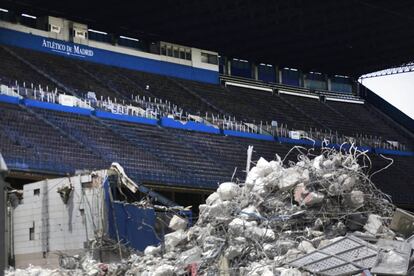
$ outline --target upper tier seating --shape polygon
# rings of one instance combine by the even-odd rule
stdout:
[[[326,104],[340,113],[351,122],[354,124],[358,132],[382,137],[390,140],[394,140],[406,143],[410,143],[408,138],[401,134],[397,127],[391,127],[387,121],[377,112],[371,112],[372,107],[367,103],[363,105],[357,104],[352,104],[337,102],[328,101]]]
[[[46,89],[46,85],[52,91],[56,86],[55,84],[46,78],[34,71],[25,64],[12,55],[3,48],[3,46],[0,46],[0,82],[7,84],[11,83],[14,84],[17,80],[20,86],[25,83],[26,87],[31,87],[31,83],[36,86],[41,85],[42,89]]]
[[[394,125],[373,107],[368,103],[362,105],[328,101],[324,103],[315,99],[283,94],[277,95],[268,92],[230,86],[226,88],[218,85],[208,84],[191,81],[174,79],[163,76],[81,61],[19,48],[6,47],[66,86],[83,94],[89,91],[94,91],[98,96],[109,97],[127,101],[131,99],[131,95],[139,95],[167,100],[188,112],[204,116],[206,112],[230,116],[234,116],[236,120],[259,123],[275,120],[291,129],[302,130],[321,130],[335,134],[351,136],[375,136],[387,140],[399,141],[409,147],[413,145],[413,139],[398,127]],[[0,74],[8,79],[17,78],[25,82],[38,80],[43,85],[53,86],[53,81],[40,75],[4,50],[0,48],[0,56],[15,69],[11,70],[0,69]]]
[[[106,87],[88,75],[79,68],[77,66],[77,61],[63,57],[20,48],[13,48],[7,47],[10,49],[21,57],[52,77],[76,93],[80,95],[86,94],[86,92],[91,91],[95,92],[99,96],[110,97],[114,97],[114,93]]]
[[[132,96],[140,95],[148,97],[153,97],[154,95],[150,93],[142,87],[138,85],[135,81],[123,75],[119,68],[111,66],[103,66],[99,64],[92,63],[86,62],[80,62],[79,66],[97,78],[102,82],[106,84],[112,91],[115,91],[121,94],[121,98],[127,99],[131,99],[131,95]]]
[[[90,91],[95,92],[98,98],[103,97],[117,98],[121,100],[130,100],[132,95],[139,95],[167,100],[176,105],[193,114],[199,114],[203,115],[207,111],[214,112],[209,107],[198,98],[176,84],[167,77],[108,66],[93,63],[85,62],[54,55],[18,48],[6,47],[41,70],[45,72],[78,94],[83,95]],[[147,90],[147,84],[150,88]]]
[[[214,105],[241,120],[261,122],[276,120],[280,123],[287,124],[288,128],[293,129],[309,130],[309,128],[329,131],[349,136],[366,135],[381,137],[388,140],[394,140],[399,141],[409,146],[413,144],[412,138],[407,137],[407,134],[400,130],[397,126],[391,127],[387,119],[368,103],[362,104],[357,104],[331,101],[321,102],[317,99],[284,94],[274,95],[270,92],[230,86],[225,88],[216,85],[204,84],[198,82],[179,80],[182,84],[200,95]]]
[[[217,112],[212,109],[197,97],[187,91],[176,84],[171,80],[167,77],[162,76],[158,75],[135,71],[123,69],[118,69],[125,76],[134,81],[137,85],[143,89],[145,89],[148,84],[149,88],[149,92],[153,95],[158,98],[167,100],[174,104],[175,104],[184,109],[184,111],[189,112],[193,114],[198,114],[203,115],[207,112]]]

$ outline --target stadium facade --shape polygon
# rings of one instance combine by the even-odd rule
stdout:
[[[223,181],[243,181],[245,174],[247,149],[250,144],[254,147],[253,161],[262,156],[271,161],[277,154],[283,158],[295,144],[307,149],[326,147],[348,150],[353,143],[362,151],[368,152],[374,165],[373,171],[387,165],[391,157],[394,164],[386,170],[386,174],[376,174],[373,179],[382,190],[391,195],[395,203],[408,208],[413,208],[414,198],[412,191],[414,156],[413,121],[360,84],[352,77],[304,71],[275,64],[251,62],[243,59],[226,57],[213,51],[161,41],[144,44],[137,38],[118,36],[116,42],[108,38],[108,33],[91,29],[85,24],[50,16],[39,18],[23,16],[19,23],[9,19],[4,9],[0,23],[1,90],[0,99],[0,151],[8,168],[9,191],[17,196],[19,190],[35,194],[25,184],[38,180],[108,168],[117,161],[141,188],[139,200],[148,196],[165,205],[193,206],[196,213],[198,205]],[[32,240],[29,233],[35,224],[30,224],[22,239]]]

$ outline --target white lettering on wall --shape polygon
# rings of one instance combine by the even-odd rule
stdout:
[[[52,41],[45,39],[43,39],[42,43],[42,47],[50,49],[55,52],[63,53],[63,54],[76,56],[80,57],[84,57],[89,56],[87,57],[92,57],[94,54],[93,50],[85,48],[80,47],[82,46],[77,45],[73,45],[73,47],[70,45],[65,45],[65,44]]]

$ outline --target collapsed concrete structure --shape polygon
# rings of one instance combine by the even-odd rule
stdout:
[[[24,185],[21,199],[16,198],[15,207],[13,211],[13,248],[16,267],[24,267],[30,264],[46,267],[55,267],[59,266],[58,257],[60,252],[72,255],[82,253],[88,241],[95,236],[95,231],[103,231],[105,212],[103,204],[103,191],[101,183],[106,174],[106,170],[95,172],[93,176],[89,174],[46,180]]]
[[[146,188],[138,185],[127,176],[119,164],[113,163],[110,169],[97,171],[80,173],[74,176],[43,180],[23,186],[23,191],[12,190],[9,195],[9,216],[10,232],[9,255],[14,257],[15,268],[24,268],[30,265],[40,266],[44,268],[55,268],[65,263],[65,256],[83,255],[87,250],[94,258],[107,262],[119,261],[124,257],[128,257],[130,251],[143,250],[147,245],[159,243],[169,220],[174,214],[169,211],[179,212],[183,215],[189,214],[160,195],[152,192],[142,193]],[[157,201],[169,204],[161,206],[156,205]],[[165,224],[157,223],[158,219]],[[130,248],[126,248],[123,244],[127,244]]]
[[[104,264],[93,260],[90,254],[78,259],[76,265],[59,269],[59,273],[85,273],[89,275],[144,275],[148,276],[199,275],[354,275],[362,272],[391,275],[408,275],[412,247],[409,229],[396,221],[396,214],[408,221],[412,218],[411,214],[398,210],[390,201],[389,197],[377,189],[370,179],[375,172],[369,174],[370,158],[352,146],[347,152],[325,149],[317,153],[310,149],[294,147],[291,152],[298,150],[297,162],[284,163],[280,156],[269,162],[261,158],[249,172],[244,183],[225,182],[219,185],[218,189],[207,198],[206,203],[200,206],[200,214],[196,224],[188,229],[188,221],[177,213],[169,223],[170,232],[157,244],[146,247],[143,252],[134,254],[118,263]],[[40,270],[33,268],[25,270],[9,270],[8,275],[23,273],[32,275]],[[46,276],[57,271],[44,271]]]

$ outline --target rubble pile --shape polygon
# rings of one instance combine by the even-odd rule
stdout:
[[[269,162],[261,157],[248,174],[245,183],[222,183],[217,190],[208,197],[205,203],[199,206],[200,212],[197,223],[188,230],[186,220],[177,216],[170,221],[171,233],[166,234],[163,243],[157,246],[148,246],[142,256],[133,255],[120,266],[125,275],[167,276],[174,275],[193,275],[191,271],[197,271],[197,275],[276,275],[289,276],[311,275],[326,268],[311,266],[312,262],[317,262],[318,258],[317,254],[333,258],[342,251],[334,251],[334,246],[341,248],[350,244],[349,253],[354,248],[364,248],[371,253],[365,257],[338,255],[339,264],[321,274],[326,275],[340,275],[336,272],[342,264],[344,269],[354,269],[353,274],[373,267],[377,261],[377,247],[373,244],[377,240],[395,242],[403,240],[399,234],[390,229],[391,219],[395,210],[388,197],[375,187],[366,171],[370,168],[370,161],[368,156],[352,147],[347,153],[326,148],[320,155],[313,155],[312,151],[304,152],[297,148],[300,152],[297,157],[297,161],[284,164],[279,156]],[[395,246],[382,242],[388,246],[381,257],[396,254],[402,258]],[[401,268],[404,274],[404,264],[393,258]],[[120,275],[114,272],[107,275]],[[307,260],[312,255],[312,261]]]
[[[316,157],[306,153],[299,154],[297,162],[284,165],[279,155],[275,160],[269,162],[261,158],[249,172],[245,183],[239,184],[229,182],[221,184],[216,191],[208,197],[205,204],[199,206],[200,214],[197,224],[186,231],[182,228],[166,235],[164,245],[145,250],[145,256],[131,266],[130,272],[134,274],[151,275],[170,275],[183,273],[190,263],[198,263],[198,273],[216,275],[226,270],[231,275],[302,275],[300,271],[290,266],[291,261],[326,245],[336,238],[354,232],[374,238],[380,237],[393,239],[396,235],[388,227],[394,208],[385,195],[376,188],[365,173],[363,163],[370,164],[366,155],[354,149],[346,154],[329,149]],[[156,272],[162,270],[164,274]]]

